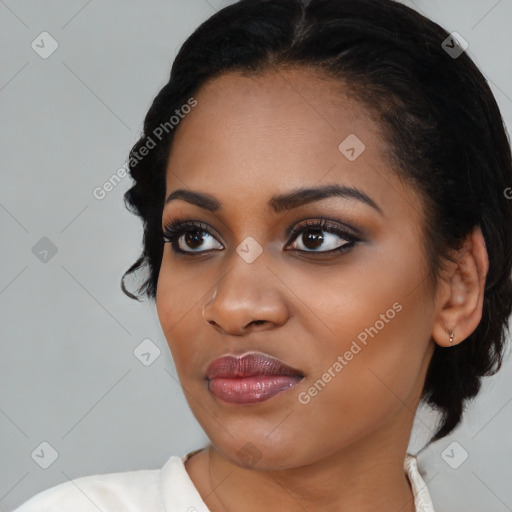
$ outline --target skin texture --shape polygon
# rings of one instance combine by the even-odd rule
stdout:
[[[363,107],[343,94],[338,84],[304,68],[286,68],[249,76],[230,72],[204,85],[195,96],[198,104],[178,126],[168,163],[166,197],[178,188],[207,193],[223,204],[215,213],[178,198],[166,204],[162,217],[163,226],[178,216],[210,225],[213,237],[203,233],[203,245],[188,246],[182,236],[180,246],[185,250],[221,249],[191,256],[174,253],[170,243],[165,244],[156,297],[157,310],[187,401],[212,444],[189,459],[186,469],[211,511],[372,511],[379,510],[414,511],[413,496],[402,466],[434,342],[450,350],[447,329],[455,331],[454,344],[461,342],[479,325],[488,256],[478,227],[456,257],[459,264],[449,263],[435,293],[428,276],[422,229],[425,214],[417,191],[401,182],[387,164],[384,137]],[[209,392],[205,374],[210,362],[226,353],[238,355],[253,351],[268,354],[301,371],[305,376],[295,387],[264,402],[243,406],[224,403]],[[375,201],[381,212],[354,198],[331,197],[276,213],[266,205],[270,198],[305,186],[316,187],[330,183],[358,188]],[[308,230],[291,239],[284,230],[323,216],[361,231],[360,241],[343,253],[318,253],[348,243],[338,235],[323,231],[325,245],[308,244]],[[359,334],[374,325],[397,302],[401,307],[358,352],[307,404],[298,399],[347,351]],[[250,235],[264,250],[252,264],[241,258],[235,249]],[[365,150],[352,162],[337,147],[351,133],[365,144]],[[243,447],[254,446],[247,468],[238,454]]]

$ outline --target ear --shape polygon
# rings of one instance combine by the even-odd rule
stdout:
[[[440,280],[436,297],[436,314],[432,336],[435,342],[439,345],[445,347],[455,346],[473,333],[481,320],[484,295],[485,282],[488,270],[488,256],[483,235],[478,225],[467,237],[462,248],[455,255],[456,263],[448,261],[444,274]],[[450,343],[450,337],[449,333],[453,333],[453,344]]]

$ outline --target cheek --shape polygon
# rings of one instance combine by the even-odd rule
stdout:
[[[185,378],[190,375],[188,367],[197,368],[195,362],[197,355],[201,354],[199,340],[195,327],[202,318],[199,299],[207,292],[208,286],[203,279],[199,278],[194,274],[181,272],[175,266],[171,269],[169,264],[165,262],[165,254],[158,280],[156,296],[156,308],[161,327],[169,347],[179,376]]]
[[[405,421],[414,414],[424,382],[424,358],[428,344],[428,332],[415,322],[419,318],[415,304],[411,301],[401,300],[401,308],[391,309],[377,307],[366,310],[369,315],[361,322],[358,317],[360,336],[339,337],[336,343],[332,343],[330,350],[325,350],[321,361],[309,376],[307,385],[296,393],[296,409],[301,419],[296,425],[287,424],[298,438],[305,433],[317,432],[314,440],[309,434],[307,443],[311,458],[319,453],[331,454],[334,449],[353,443],[400,416]],[[275,439],[281,436],[280,442],[285,443],[288,433],[284,429],[276,429]],[[342,319],[354,327],[356,319],[341,315]],[[380,313],[387,314],[388,323],[378,317]],[[391,301],[397,294],[391,293]],[[368,323],[368,318],[376,319]]]
[[[304,327],[309,331],[317,333],[313,343],[303,348],[303,361],[308,361],[310,370],[304,401],[316,402],[315,407],[329,407],[332,413],[345,415],[348,410],[351,418],[360,417],[363,423],[371,416],[378,416],[397,407],[403,407],[403,401],[412,404],[423,381],[422,369],[430,340],[433,306],[429,293],[425,286],[425,269],[418,249],[402,251],[398,250],[376,251],[371,259],[341,267],[327,275],[304,275],[294,293],[307,299],[307,304],[312,306],[304,321],[310,323]]]

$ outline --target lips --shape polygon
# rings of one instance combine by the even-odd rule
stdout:
[[[231,355],[221,357],[213,361],[209,366],[206,373],[206,377],[208,381],[208,389],[218,398],[225,402],[237,404],[252,404],[265,401],[280,393],[288,390],[295,386],[304,376],[300,371],[285,364],[270,356],[256,353],[251,353],[239,358]]]

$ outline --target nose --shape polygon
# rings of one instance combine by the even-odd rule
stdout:
[[[241,336],[250,332],[272,329],[282,325],[287,321],[289,315],[285,297],[283,291],[283,284],[263,262],[247,263],[240,259],[217,284],[211,297],[203,307],[203,316],[208,324],[220,332],[226,334]]]

